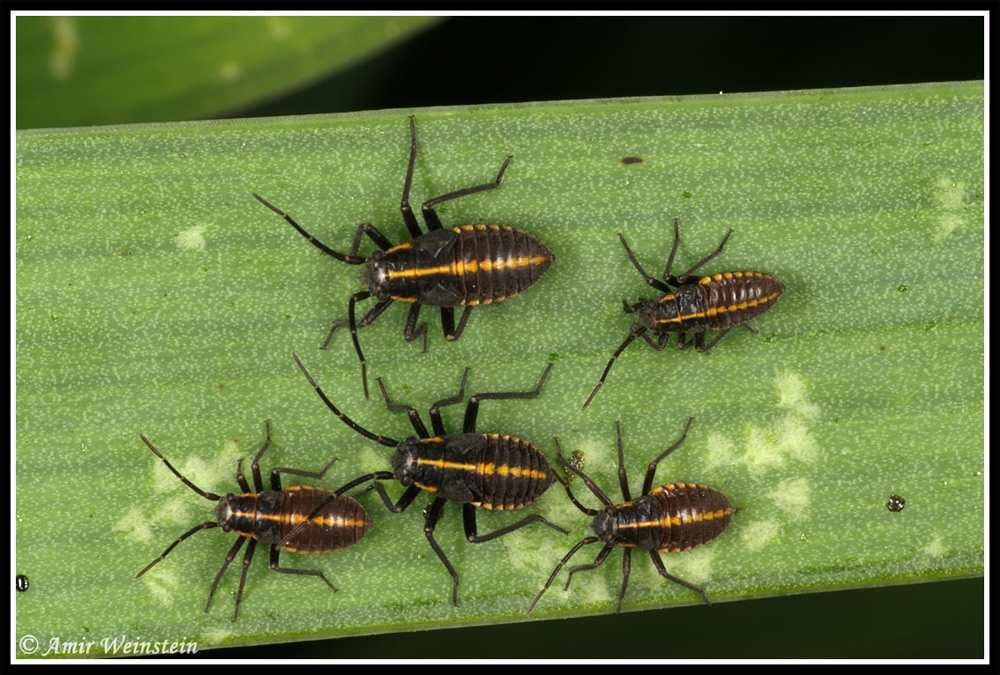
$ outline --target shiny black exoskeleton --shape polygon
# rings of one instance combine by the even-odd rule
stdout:
[[[428,233],[422,233],[408,201],[417,151],[414,121],[409,117],[411,148],[401,204],[403,219],[413,241],[394,246],[372,223],[358,225],[349,254],[345,255],[329,248],[307,232],[285,213],[254,193],[255,198],[280,215],[311,243],[324,253],[348,264],[364,265],[363,280],[369,289],[350,296],[347,320],[335,320],[321,348],[326,348],[337,327],[349,326],[355,348],[361,363],[364,394],[368,398],[367,365],[358,341],[357,330],[371,324],[394,301],[409,303],[411,307],[404,330],[404,338],[409,342],[422,335],[424,352],[427,347],[427,324],[417,325],[421,305],[440,306],[443,331],[447,341],[457,340],[463,332],[473,306],[497,303],[526,291],[545,273],[555,259],[553,253],[533,236],[510,226],[478,224],[445,229],[434,209],[435,205],[457,198],[497,188],[512,157],[508,156],[493,182],[448,193],[424,202],[421,208]],[[373,296],[378,303],[357,323],[355,303]],[[380,248],[367,258],[357,255],[363,233]],[[466,306],[457,327],[454,321],[455,306]]]
[[[582,546],[603,541],[605,545],[592,564],[574,567],[570,571],[565,587],[569,587],[573,574],[579,571],[599,567],[617,545],[624,547],[623,580],[617,607],[619,613],[627,588],[631,565],[632,549],[648,551],[659,574],[670,580],[700,593],[705,602],[710,602],[701,588],[667,573],[659,553],[685,551],[708,542],[719,536],[727,527],[735,510],[724,494],[704,485],[689,483],[670,483],[652,488],[657,465],[684,442],[694,419],[690,417],[681,438],[653,461],[648,467],[641,496],[632,500],[624,464],[620,423],[616,424],[618,443],[618,473],[624,501],[617,505],[584,473],[565,460],[556,441],[559,460],[565,468],[580,477],[591,491],[606,507],[600,510],[584,507],[574,497],[567,482],[559,477],[574,505],[584,513],[594,517],[591,526],[595,536],[585,538],[575,545],[556,567],[543,588],[533,600],[526,613],[530,613],[564,565]]]
[[[320,577],[333,591],[337,590],[321,571],[280,567],[279,560],[280,550],[299,553],[324,553],[346,549],[358,543],[372,527],[372,521],[361,504],[344,492],[370,479],[361,477],[334,491],[314,486],[294,486],[282,489],[280,473],[321,478],[337,459],[333,459],[319,473],[275,466],[271,471],[271,490],[264,490],[259,462],[271,443],[269,420],[266,421],[266,441],[251,463],[254,491],[250,489],[242,470],[242,460],[238,461],[237,481],[243,493],[239,495],[229,493],[223,497],[203,491],[178,472],[144,436],[139,435],[148,448],[186,485],[202,497],[218,503],[215,509],[216,520],[204,522],[180,536],[156,559],[144,568],[136,577],[142,576],[165,557],[179,543],[201,530],[219,527],[226,533],[235,532],[240,536],[234,543],[212,584],[205,610],[209,610],[216,589],[225,571],[248,538],[250,543],[243,559],[243,568],[232,621],[236,621],[249,566],[257,543],[271,544],[270,568],[276,572]]]
[[[426,516],[424,530],[427,540],[453,579],[452,601],[456,606],[459,575],[432,535],[447,501],[462,503],[465,535],[469,542],[482,543],[514,531],[534,522],[539,522],[565,534],[565,530],[536,514],[484,535],[478,534],[475,509],[498,510],[516,510],[528,505],[540,497],[557,478],[542,453],[528,442],[506,434],[476,433],[476,423],[480,401],[490,399],[532,399],[539,395],[552,365],[544,371],[536,389],[530,392],[499,392],[475,394],[468,400],[462,434],[446,434],[440,412],[441,407],[459,403],[463,400],[468,368],[464,373],[460,391],[456,396],[438,401],[429,409],[434,436],[429,433],[418,411],[410,406],[393,404],[379,378],[378,382],[390,412],[406,412],[418,437],[411,436],[401,441],[375,434],[352,421],[329,400],[293,352],[297,365],[329,409],[350,428],[381,445],[395,449],[391,461],[392,471],[375,472],[357,480],[396,480],[407,489],[394,504],[381,484],[374,482],[358,495],[375,488],[388,510],[397,513],[403,512],[423,489],[435,496]]]
[[[671,269],[679,244],[679,219],[674,219],[675,240],[661,282],[646,273],[620,233],[619,237],[632,263],[649,285],[664,293],[658,298],[645,300],[631,305],[623,300],[625,313],[638,312],[641,323],[632,326],[627,337],[610,359],[598,383],[583,406],[587,408],[603,385],[614,362],[635,338],[641,337],[658,352],[665,348],[671,335],[677,333],[677,348],[684,349],[693,345],[698,352],[707,353],[734,327],[742,325],[751,332],[755,332],[747,322],[768,310],[786,289],[782,283],[769,275],[758,272],[742,271],[721,273],[692,280],[694,272],[721,253],[733,230],[727,233],[717,249],[679,276],[672,276]],[[705,344],[705,334],[709,330],[720,330],[710,343]],[[646,332],[659,336],[655,342]],[[685,340],[687,334],[693,335],[691,343]]]

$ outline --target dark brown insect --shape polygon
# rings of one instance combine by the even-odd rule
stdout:
[[[456,341],[464,331],[472,306],[497,303],[526,291],[538,281],[554,261],[554,254],[533,236],[510,226],[478,224],[444,229],[434,208],[438,204],[461,197],[498,188],[512,156],[507,156],[494,182],[451,192],[424,202],[421,209],[428,232],[422,233],[408,201],[417,150],[414,120],[409,116],[411,146],[401,205],[403,219],[412,241],[395,246],[373,225],[365,223],[358,225],[350,252],[346,255],[334,251],[309,234],[285,213],[254,193],[254,197],[284,218],[305,238],[324,253],[348,264],[365,266],[363,277],[368,290],[351,295],[348,306],[348,319],[335,321],[321,348],[325,349],[337,327],[348,326],[361,364],[364,395],[368,399],[367,368],[356,331],[373,323],[391,303],[398,301],[411,304],[403,335],[408,343],[423,335],[423,350],[427,350],[427,324],[417,325],[421,305],[439,306],[445,340]],[[374,296],[378,303],[357,323],[355,312],[355,303]],[[363,233],[380,248],[367,258],[357,255]],[[455,306],[466,307],[456,327],[454,321]]]
[[[372,527],[372,521],[361,504],[351,497],[342,493],[370,479],[361,477],[334,491],[314,486],[295,486],[281,489],[280,473],[320,479],[338,458],[333,459],[319,473],[275,466],[271,472],[271,490],[264,490],[259,464],[271,441],[269,421],[265,421],[266,439],[251,465],[255,491],[251,491],[242,471],[242,458],[238,463],[236,479],[244,494],[228,494],[224,497],[203,491],[178,472],[144,436],[139,436],[153,453],[186,485],[205,499],[219,502],[215,510],[216,520],[202,523],[182,535],[138,574],[139,578],[157,564],[179,543],[201,530],[219,527],[225,532],[234,532],[240,535],[229,551],[221,568],[213,581],[205,608],[208,613],[216,589],[225,571],[247,539],[250,543],[243,559],[243,568],[232,621],[236,621],[249,566],[257,543],[271,544],[270,568],[276,572],[320,577],[333,591],[337,590],[321,571],[280,567],[279,560],[280,550],[298,553],[324,553],[346,549],[358,543]]]
[[[703,589],[670,574],[666,571],[659,553],[685,551],[713,540],[725,530],[736,510],[723,493],[703,485],[690,483],[670,483],[651,488],[658,463],[683,444],[694,418],[690,418],[680,439],[660,455],[649,466],[644,480],[642,496],[632,500],[624,465],[620,423],[616,423],[618,442],[618,472],[624,503],[616,504],[586,475],[563,457],[557,440],[557,455],[565,468],[580,477],[591,491],[606,507],[602,510],[586,508],[571,493],[568,482],[557,475],[574,505],[583,512],[594,517],[591,527],[595,534],[578,542],[559,563],[525,613],[529,615],[561,569],[582,546],[601,541],[606,544],[592,564],[574,567],[570,571],[564,589],[568,589],[575,572],[600,567],[616,545],[624,548],[623,581],[616,611],[620,612],[627,587],[631,566],[631,549],[648,551],[659,574],[669,580],[700,593],[705,603],[710,603]]]
[[[526,399],[536,398],[540,393],[552,364],[544,371],[536,389],[530,392],[500,392],[476,394],[470,397],[466,409],[462,434],[446,434],[440,412],[441,407],[463,401],[468,369],[464,373],[460,391],[456,396],[440,400],[431,407],[430,414],[434,436],[429,433],[418,412],[412,406],[393,404],[379,378],[378,382],[390,412],[406,412],[418,437],[411,436],[401,441],[375,434],[354,422],[333,405],[293,352],[296,363],[322,400],[333,413],[353,430],[382,445],[396,449],[390,461],[393,471],[376,472],[361,479],[386,480],[396,479],[407,489],[394,504],[381,484],[374,482],[357,495],[375,489],[388,509],[395,513],[403,512],[423,489],[435,497],[425,517],[424,534],[453,579],[453,604],[457,605],[458,573],[432,535],[448,501],[462,503],[466,539],[472,543],[482,543],[512,532],[536,521],[565,534],[566,530],[535,514],[487,534],[478,534],[475,509],[498,510],[515,510],[529,505],[542,495],[557,477],[540,451],[528,442],[505,434],[475,432],[479,406],[481,400]]]
[[[646,273],[620,233],[619,237],[632,263],[649,285],[664,293],[659,298],[642,301],[632,305],[623,300],[625,313],[638,312],[642,324],[633,324],[626,339],[612,356],[597,385],[583,406],[585,410],[603,385],[614,362],[635,338],[642,337],[654,350],[663,351],[671,334],[676,333],[678,349],[684,349],[693,345],[698,352],[707,353],[734,327],[742,325],[751,332],[756,332],[747,322],[769,309],[786,288],[775,278],[759,272],[744,271],[720,273],[692,280],[692,275],[703,265],[720,254],[733,231],[729,230],[716,250],[679,276],[671,276],[671,269],[679,244],[679,219],[674,218],[675,238],[661,282]],[[705,334],[709,330],[721,331],[706,345]],[[659,337],[655,343],[647,331]],[[687,334],[692,334],[692,342],[686,342]]]

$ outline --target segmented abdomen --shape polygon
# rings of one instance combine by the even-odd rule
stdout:
[[[372,521],[361,504],[348,495],[338,495],[315,517],[281,548],[286,551],[302,553],[324,553],[348,548],[359,542],[372,527]],[[297,524],[301,522],[327,497],[334,494],[329,490],[308,486],[294,486],[285,489],[281,515],[281,537],[286,536]]]
[[[518,509],[531,503],[541,496],[555,480],[547,460],[534,446],[527,442],[511,436],[496,434],[483,434],[487,445],[481,450],[477,466],[477,485],[482,494],[481,501],[471,502],[473,506],[491,510],[505,510]]]
[[[554,259],[553,253],[537,239],[521,230],[505,226],[481,225],[468,225],[453,229],[459,236],[453,248],[454,272],[455,284],[461,292],[463,305],[489,304],[513,297],[527,290],[547,271]]]
[[[650,490],[649,496],[654,497],[659,506],[659,542],[656,549],[665,552],[680,552],[699,546],[719,536],[729,524],[734,510],[728,499],[723,493],[700,484],[686,483],[660,485]]]
[[[721,273],[702,278],[697,282],[703,292],[705,300],[705,316],[710,329],[727,329],[748,321],[766,311],[784,291],[783,284],[769,275],[757,272],[746,271]]]

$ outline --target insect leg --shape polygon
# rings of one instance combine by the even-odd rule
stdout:
[[[463,400],[465,387],[469,370],[468,366],[464,371],[459,393],[456,396],[442,399],[434,403],[430,410],[430,414],[432,422],[432,426],[436,435],[442,436],[446,433],[440,413],[440,408],[445,406],[459,403]]]
[[[420,324],[419,328],[415,329],[421,307],[421,303],[412,303],[403,332],[404,338],[407,342],[411,342],[422,335],[422,349],[426,354],[427,350],[428,327],[426,322]]]
[[[624,502],[628,502],[632,501],[629,488],[627,474],[624,467],[623,450],[620,421],[616,422],[618,458],[618,474]]]
[[[378,302],[357,324],[358,329],[366,327],[375,321],[387,307],[393,303],[392,299]],[[348,327],[350,324],[348,319],[339,319],[334,321],[326,338],[321,346],[321,349],[326,349],[332,339],[334,332],[339,328]]]
[[[263,445],[253,460],[251,465],[255,488],[258,493],[264,489],[260,470],[259,463],[262,457],[268,449],[271,443],[270,426],[270,421],[265,419],[265,433],[266,437]],[[245,494],[251,491],[248,488],[241,485],[242,486]]]
[[[619,233],[619,238],[627,253],[633,265],[639,272],[647,284],[666,294],[672,290],[667,284],[651,277],[645,271],[640,264],[621,233]]]
[[[556,567],[548,579],[543,588],[535,597],[529,606],[525,614],[529,616],[535,606],[549,587],[554,579],[565,564],[579,549],[585,545],[591,544],[598,541],[597,537],[592,536],[584,539],[577,543],[563,558]]]
[[[244,494],[252,492],[251,491],[250,487],[246,480],[242,467],[242,457],[238,461],[238,467],[236,477],[236,479],[240,487]],[[257,486],[257,491],[260,491],[263,487]]]
[[[251,539],[243,560],[242,572],[238,590],[232,621],[236,622],[238,615],[238,611],[242,597],[243,592],[245,585],[248,569],[252,559],[257,541],[255,539]]]
[[[388,410],[395,413],[404,412],[408,415],[411,424],[420,438],[426,438],[430,437],[419,413],[416,409],[407,405],[393,404],[385,388],[381,378],[377,378],[377,382],[386,403]]]
[[[477,530],[475,506],[466,502],[463,506],[463,522],[467,540],[472,543],[482,543],[502,536],[535,522],[539,522],[564,534],[568,534],[568,531],[552,523],[540,515],[534,514],[514,523],[484,535],[478,535]]]
[[[658,341],[654,342],[648,334],[645,333],[640,336],[653,348],[658,351],[662,351],[668,343],[670,333],[665,333],[660,335]]]
[[[676,281],[675,278],[671,277],[670,272],[677,251],[679,246],[679,218],[674,218],[674,240],[671,251],[669,255],[663,276],[664,281],[670,282],[672,280]]]
[[[616,613],[620,613],[628,584],[631,567],[631,548],[624,548],[623,553],[623,581],[617,606]]]
[[[586,410],[596,395],[603,385],[610,370],[616,360],[632,341],[637,337],[644,334],[647,329],[644,325],[633,324],[626,339],[615,352],[609,361],[601,377],[599,382],[592,392],[583,406],[582,410]]]
[[[443,510],[446,500],[442,498],[436,498],[431,506],[425,521],[424,532],[427,539],[433,549],[446,568],[453,579],[453,591],[452,596],[454,605],[457,606],[457,591],[459,583],[459,575],[448,559],[446,555],[434,539],[433,534],[434,530]]]
[[[374,226],[370,223],[365,222],[360,224],[356,230],[355,235],[350,252],[350,256],[357,257],[358,252],[363,234],[367,234],[372,241],[381,249],[384,251],[392,248],[392,243]]]
[[[206,614],[208,612],[218,585],[224,573],[246,540],[245,537],[239,536],[227,554],[223,564],[212,583],[205,609]]]
[[[613,506],[614,502],[585,474],[580,470],[566,461],[561,452],[561,447],[557,438],[555,442],[557,449],[557,457],[566,469],[580,477],[595,496],[603,503],[607,506]],[[559,478],[572,502],[576,505],[578,509],[588,515],[594,516],[601,512],[596,509],[592,509],[582,506],[574,497],[570,490],[568,481],[562,480],[557,473],[553,472],[554,475]]]
[[[696,350],[702,353],[708,353],[710,349],[716,345],[732,328],[727,328],[719,331],[719,333],[713,338],[711,342],[706,345],[704,343],[704,333],[700,333],[696,334]]]
[[[553,365],[549,364],[543,372],[535,390],[528,392],[504,392],[482,393],[471,396],[467,405],[463,428],[464,433],[475,433],[476,423],[480,401],[490,399],[496,400],[511,399],[532,399],[538,397],[541,392],[546,379]]]
[[[464,310],[456,330],[454,324],[454,309],[451,307],[441,307],[442,328],[446,341],[455,341],[459,339],[464,331],[472,309],[472,305],[467,305]]]
[[[280,548],[276,545],[272,545],[270,553],[270,569],[280,573],[315,576],[321,578],[335,593],[337,589],[325,576],[320,570],[310,570],[291,568],[280,567],[279,562]]]
[[[321,479],[332,465],[339,460],[335,456],[320,472],[314,472],[284,467],[273,467],[271,473],[271,490],[276,491],[282,491],[280,475],[279,474],[283,473],[313,478]]]
[[[706,604],[712,604],[702,588],[670,574],[666,571],[661,558],[657,551],[649,551],[651,557],[656,568],[660,575],[669,580],[692,590],[696,591],[701,594],[702,598]]]
[[[417,151],[417,143],[415,131],[414,119],[412,115],[409,118],[409,126],[411,142],[410,151],[401,204],[401,211],[404,223],[412,238],[420,237],[422,233],[408,200],[409,195],[412,183],[412,179]]]
[[[423,216],[426,224],[429,231],[434,230],[441,229],[442,225],[433,207],[441,203],[461,197],[485,191],[493,190],[499,187],[503,176],[513,156],[508,156],[504,162],[494,182],[462,189],[433,198],[423,203],[422,208]]]
[[[611,543],[607,543],[598,555],[594,562],[588,565],[582,565],[571,568],[565,585],[563,590],[568,590],[573,576],[577,572],[585,570],[594,569],[602,565],[615,546]]]
[[[658,463],[664,459],[683,444],[686,439],[689,430],[693,423],[693,417],[689,417],[684,431],[676,443],[669,447],[649,464],[643,485],[642,495],[648,494],[652,486],[656,470]]]
[[[414,484],[409,487],[394,505],[392,501],[381,484],[373,482],[368,486],[354,495],[355,499],[360,497],[373,489],[378,493],[384,504],[389,511],[395,513],[401,513],[407,509],[414,499],[422,490]],[[396,477],[389,472],[377,472],[390,475],[385,478],[377,478],[380,480]]]
[[[718,248],[713,252],[698,262],[682,274],[677,277],[672,277],[667,281],[676,285],[680,285],[698,269],[707,262],[714,258],[721,253],[727,241],[733,232],[731,228],[724,237]]]

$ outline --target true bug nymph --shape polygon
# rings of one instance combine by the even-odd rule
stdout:
[[[679,219],[674,218],[674,241],[661,282],[645,272],[620,232],[619,237],[632,263],[648,284],[665,294],[658,298],[645,300],[631,305],[623,300],[625,313],[638,312],[641,323],[632,326],[627,337],[608,362],[599,382],[583,406],[585,410],[603,385],[614,362],[635,338],[641,337],[654,349],[661,352],[666,346],[672,333],[677,333],[677,348],[684,349],[693,345],[698,352],[707,353],[734,327],[742,325],[751,332],[756,332],[747,322],[769,309],[785,290],[784,285],[769,275],[758,272],[744,271],[720,273],[694,280],[692,275],[706,263],[720,254],[733,231],[729,230],[716,250],[679,276],[672,276],[671,269],[679,244]],[[707,330],[720,330],[709,343],[704,343]],[[659,336],[655,342],[646,332]],[[691,343],[685,340],[688,334],[693,335]]]
[[[618,443],[618,474],[624,502],[617,505],[585,474],[564,458],[556,440],[558,458],[565,468],[580,477],[591,491],[606,506],[602,510],[583,507],[573,495],[567,481],[562,481],[569,498],[578,509],[594,518],[591,527],[595,534],[578,542],[559,563],[525,613],[530,613],[564,565],[583,546],[601,541],[606,544],[592,564],[573,567],[570,571],[565,586],[568,590],[573,574],[579,571],[597,568],[602,565],[615,546],[623,546],[623,580],[616,611],[620,612],[627,587],[631,566],[631,549],[648,551],[659,574],[667,579],[700,593],[705,602],[710,603],[702,588],[667,573],[659,553],[685,551],[708,542],[717,537],[726,529],[735,511],[725,494],[704,485],[689,483],[669,483],[653,488],[653,482],[658,463],[683,444],[694,419],[690,418],[680,439],[649,464],[644,482],[642,496],[632,500],[624,465],[620,423],[616,424]]]
[[[507,157],[493,182],[447,193],[424,202],[421,209],[428,233],[422,233],[408,201],[417,151],[414,121],[409,117],[411,145],[401,204],[402,219],[413,241],[394,246],[372,223],[363,223],[357,228],[350,252],[346,255],[334,251],[309,234],[285,213],[254,193],[255,198],[280,215],[311,243],[324,253],[348,264],[365,266],[363,277],[368,290],[351,295],[348,306],[348,320],[335,320],[322,346],[325,350],[336,328],[348,324],[361,365],[364,395],[368,399],[367,368],[356,331],[373,323],[391,303],[397,301],[411,304],[403,335],[408,342],[423,335],[423,350],[427,349],[427,324],[417,325],[421,305],[440,306],[443,332],[447,341],[457,340],[463,333],[473,306],[500,302],[526,291],[538,281],[554,261],[554,254],[533,236],[510,226],[477,224],[445,229],[434,209],[439,203],[498,188],[512,156]],[[355,312],[355,303],[375,296],[377,304],[357,323]],[[380,248],[367,258],[357,255],[363,233]],[[458,306],[466,307],[456,329],[453,308]]]
[[[468,369],[464,373],[460,390],[456,396],[440,400],[431,407],[430,414],[434,436],[429,433],[418,411],[410,406],[392,403],[380,378],[378,382],[390,412],[406,412],[417,435],[401,441],[375,434],[354,422],[335,407],[312,378],[297,356],[293,353],[297,365],[328,408],[352,429],[379,444],[396,449],[390,461],[394,471],[375,472],[364,478],[379,480],[397,479],[407,489],[394,504],[380,483],[374,482],[362,492],[375,489],[388,509],[395,513],[403,513],[422,489],[436,496],[426,515],[424,530],[427,540],[453,579],[452,603],[457,605],[458,573],[434,538],[434,530],[448,501],[462,503],[465,535],[469,542],[480,543],[502,536],[537,521],[566,535],[566,530],[535,514],[487,534],[478,534],[475,509],[514,510],[529,505],[541,496],[557,478],[542,453],[528,442],[505,434],[477,433],[476,425],[480,401],[490,399],[532,399],[539,396],[552,364],[545,369],[535,390],[528,392],[499,392],[475,394],[467,401],[462,434],[446,434],[439,408],[463,401]]]
[[[248,538],[250,543],[243,559],[243,567],[232,620],[236,621],[249,566],[257,543],[270,544],[270,569],[282,573],[320,577],[333,591],[337,590],[321,571],[280,567],[279,560],[280,550],[299,553],[324,553],[345,549],[359,542],[372,527],[372,522],[362,505],[351,497],[342,493],[368,480],[366,476],[355,480],[335,491],[313,486],[295,486],[282,489],[280,475],[284,473],[320,479],[337,460],[333,459],[318,473],[276,466],[271,472],[271,490],[264,490],[259,464],[271,441],[269,421],[265,421],[266,440],[251,464],[254,492],[250,489],[242,470],[242,458],[238,463],[236,479],[242,491],[241,495],[228,494],[224,497],[203,491],[177,471],[143,434],[139,436],[150,450],[186,485],[205,499],[218,502],[215,512],[216,520],[202,523],[182,535],[138,574],[139,578],[157,564],[181,542],[201,530],[219,527],[225,532],[236,532],[239,536],[229,551],[211,586],[205,609],[208,613],[216,589],[225,571]]]

